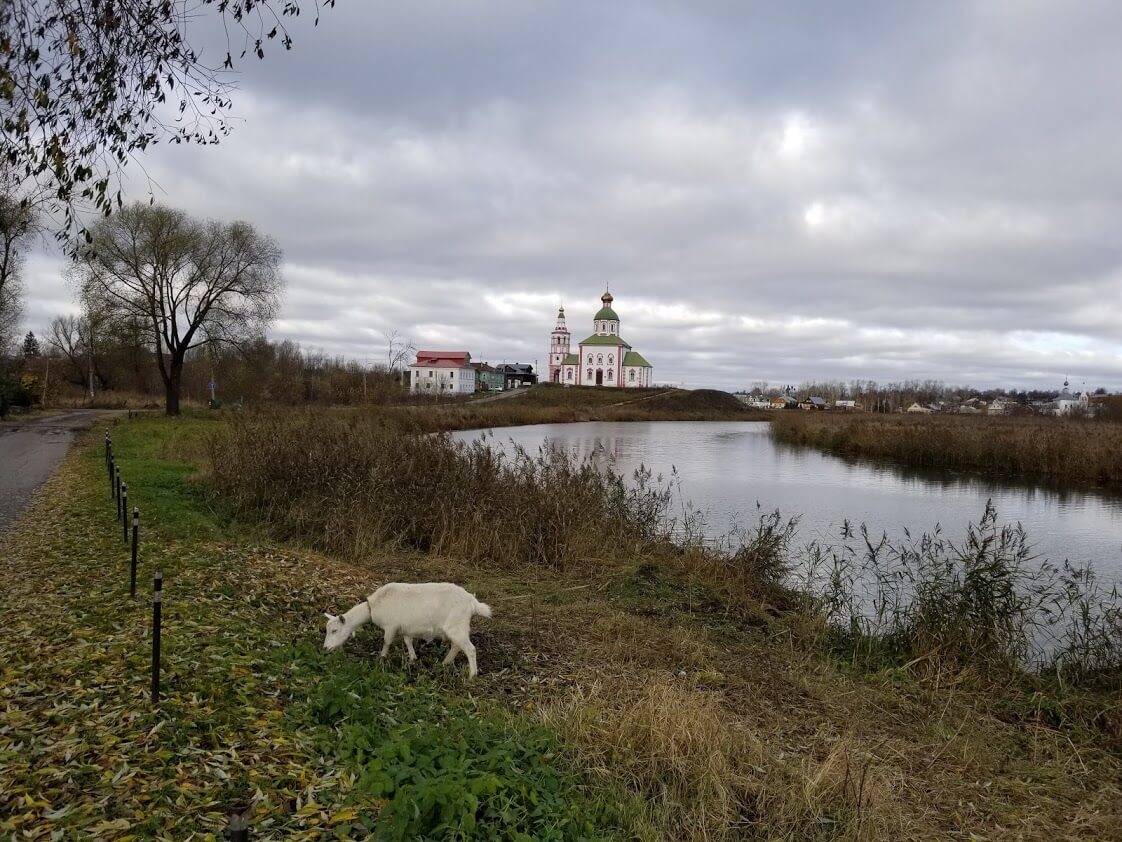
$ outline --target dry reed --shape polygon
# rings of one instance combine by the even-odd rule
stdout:
[[[980,417],[810,413],[794,411],[773,413],[771,429],[776,440],[787,444],[814,447],[840,456],[869,458],[915,469],[942,468],[960,470],[987,476],[1021,478],[1050,482],[1122,486],[1122,423],[1039,417]]]

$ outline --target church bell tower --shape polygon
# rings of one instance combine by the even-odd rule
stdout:
[[[561,363],[570,352],[570,334],[567,328],[563,305],[559,310],[555,327],[551,335],[551,346],[550,350],[548,376],[551,383],[561,383]]]

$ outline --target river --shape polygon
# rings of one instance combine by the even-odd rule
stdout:
[[[512,442],[533,452],[547,442],[627,476],[642,465],[668,478],[675,469],[683,497],[706,514],[706,529],[713,538],[730,532],[736,524],[751,526],[757,521],[757,503],[765,512],[777,509],[786,517],[799,515],[798,540],[839,543],[842,523],[867,524],[872,533],[900,537],[906,528],[914,536],[940,526],[944,535],[957,543],[965,534],[967,524],[981,519],[987,500],[992,500],[1001,522],[1021,522],[1038,556],[1058,563],[1067,560],[1078,565],[1092,564],[1104,584],[1122,583],[1122,497],[1089,490],[1067,491],[998,482],[946,472],[919,473],[895,467],[850,462],[814,451],[774,443],[767,422],[584,422],[495,429],[495,442],[508,446]],[[462,441],[478,439],[480,430],[453,434]]]

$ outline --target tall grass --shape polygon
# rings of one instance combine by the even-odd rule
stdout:
[[[236,512],[265,518],[286,537],[304,540],[333,552],[355,554],[398,548],[456,556],[469,561],[510,566],[530,564],[564,571],[584,561],[637,553],[666,540],[669,488],[658,486],[647,472],[638,472],[632,482],[577,461],[554,449],[505,454],[487,444],[485,436],[472,443],[456,443],[444,434],[406,434],[374,417],[342,418],[312,414],[290,416],[272,415],[238,418],[210,442],[211,483]]]
[[[618,561],[650,561],[683,570],[707,582],[730,607],[754,616],[799,615],[839,654],[864,668],[909,665],[1018,671],[1029,665],[1072,683],[1118,685],[1122,680],[1122,605],[1117,592],[1100,589],[1091,572],[1038,559],[1020,525],[1001,524],[992,505],[957,543],[938,532],[894,540],[846,523],[839,543],[796,546],[797,520],[761,511],[756,523],[715,542],[706,538],[703,516],[687,507],[675,510],[675,486],[641,469],[628,479],[554,449],[504,451],[482,438],[470,443],[454,442],[444,434],[406,431],[382,417],[270,414],[237,418],[212,436],[209,447],[210,485],[235,513],[266,520],[280,535],[348,556],[398,549],[450,556],[479,565],[513,569],[529,566],[571,573]]]
[[[938,531],[892,541],[884,533],[876,539],[866,526],[843,525],[840,545],[807,544],[798,567],[801,591],[814,596],[814,610],[824,624],[835,647],[854,661],[872,669],[887,665],[978,666],[1013,671],[1029,666],[1077,683],[1119,683],[1122,679],[1122,605],[1117,590],[1103,593],[1091,571],[1037,558],[1021,524],[1001,524],[991,502],[977,524],[969,524],[962,542],[951,541]]]
[[[1122,424],[1057,418],[1031,417],[970,417],[935,415],[929,416],[782,412],[773,414],[771,428],[774,439],[787,444],[809,446],[842,456],[870,458],[915,468],[947,468],[998,477],[1018,477],[1049,482],[1122,486]]]

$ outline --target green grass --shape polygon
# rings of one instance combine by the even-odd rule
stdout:
[[[274,838],[485,839],[588,839],[612,836],[615,821],[605,803],[588,798],[554,734],[473,694],[461,674],[428,664],[411,673],[373,663],[369,645],[327,655],[321,648],[321,608],[340,596],[246,526],[215,515],[191,483],[184,456],[214,421],[204,418],[123,422],[112,429],[117,459],[134,502],[142,509],[141,597],[128,598],[127,551],[108,491],[98,433],[69,459],[0,550],[0,568],[9,586],[0,614],[0,835],[31,839],[217,838],[231,810],[248,811],[256,833]],[[149,583],[155,568],[164,573],[163,698],[157,710],[148,703]]]

